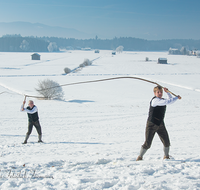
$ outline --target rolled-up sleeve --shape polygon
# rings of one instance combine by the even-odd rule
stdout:
[[[179,97],[172,97],[170,93],[167,93],[168,97],[168,99],[159,98],[157,97],[152,100],[151,106],[154,107],[159,106],[163,106],[171,104],[175,102],[178,98]]]

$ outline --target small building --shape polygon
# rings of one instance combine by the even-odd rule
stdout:
[[[196,49],[195,49],[191,51],[191,55],[196,56],[197,56],[197,54],[198,50]]]
[[[168,52],[169,52],[170,55],[181,55],[181,54],[180,50],[176,49],[170,48]]]
[[[32,56],[32,60],[40,60],[40,55],[37,53],[35,53],[30,56]]]
[[[85,47],[87,48],[82,48],[82,50],[87,51],[91,51],[91,48],[89,47]]]
[[[99,53],[100,51],[99,50],[95,50],[95,53]]]
[[[167,58],[158,58],[158,64],[167,64]]]
[[[116,55],[116,52],[114,51],[113,50],[112,55]]]

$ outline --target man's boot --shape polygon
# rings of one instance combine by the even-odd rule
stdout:
[[[43,142],[42,139],[42,135],[38,135],[38,142]]]
[[[136,160],[137,161],[143,160],[143,155],[146,153],[147,149],[144,149],[142,146],[140,152],[140,153]]]
[[[27,139],[28,141],[29,135],[27,133],[24,141],[22,144],[27,144]]]
[[[164,152],[164,158],[162,159],[170,159],[169,154],[169,147],[165,147],[163,148]]]

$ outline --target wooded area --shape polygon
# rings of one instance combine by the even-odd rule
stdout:
[[[3,52],[42,52],[55,51],[59,51],[59,49],[70,49],[68,50],[76,49],[89,48],[94,49],[115,50],[119,46],[123,46],[125,51],[167,51],[171,48],[176,48],[180,49],[184,46],[187,50],[200,49],[200,40],[184,39],[160,40],[148,40],[136,38],[128,37],[124,37],[109,39],[98,39],[97,37],[94,39],[79,39],[69,38],[47,37],[23,37],[20,35],[6,35],[0,38],[0,51]]]

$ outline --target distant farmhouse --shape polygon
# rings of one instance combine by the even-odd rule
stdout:
[[[40,55],[37,53],[35,53],[31,55],[33,61],[34,60],[40,60]]]
[[[158,64],[167,64],[167,58],[158,58]]]
[[[87,48],[82,48],[82,50],[87,51],[91,51],[91,48],[89,47],[85,47]]]
[[[169,52],[170,55],[181,55],[181,54],[180,50],[176,49],[170,48],[168,52]]]
[[[198,50],[196,49],[194,50],[193,50],[189,52],[189,55],[198,56]]]
[[[198,50],[197,49],[191,50],[185,50],[187,49],[183,46],[180,50],[178,49],[170,48],[168,52],[170,55],[186,55],[193,56],[197,56],[198,52]]]

